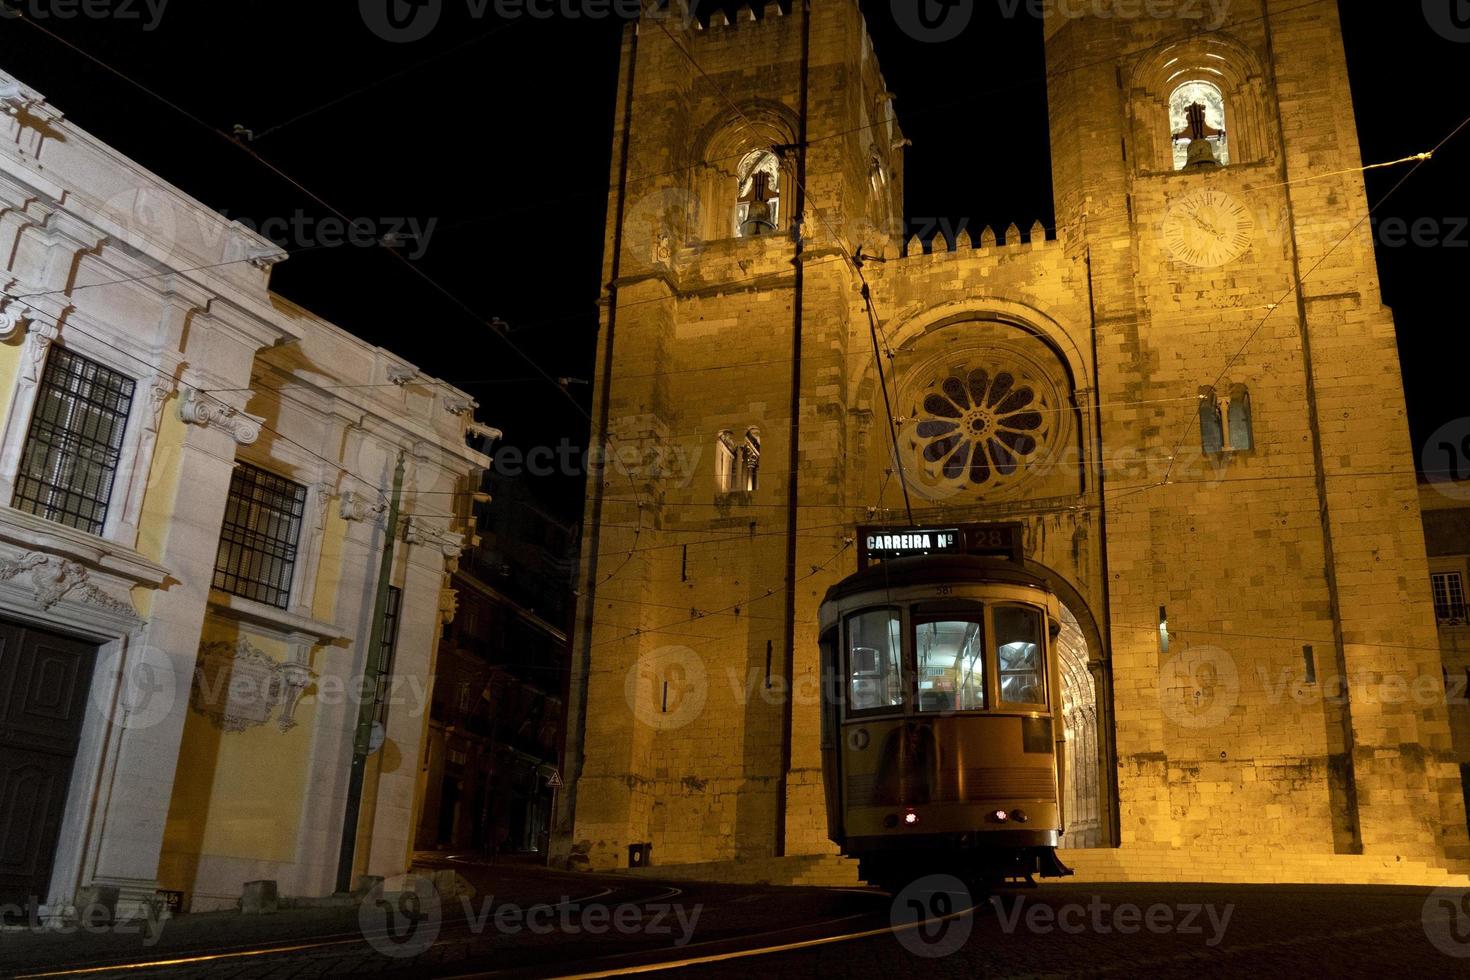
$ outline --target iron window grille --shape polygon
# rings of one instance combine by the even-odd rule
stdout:
[[[20,463],[11,505],[17,509],[94,534],[103,533],[135,386],[133,379],[60,347],[52,346],[37,390],[35,406]]]
[[[232,474],[212,586],[223,591],[281,608],[288,606],[307,493],[306,487],[255,466],[239,463]]]

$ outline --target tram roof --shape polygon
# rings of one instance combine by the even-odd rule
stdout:
[[[898,587],[936,585],[952,582],[967,583],[1000,583],[1024,585],[1051,590],[1045,578],[1014,561],[999,557],[959,555],[933,555],[891,559],[857,572],[830,588],[823,602],[835,601],[855,594]]]

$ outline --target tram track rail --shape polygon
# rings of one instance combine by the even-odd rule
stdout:
[[[111,974],[124,975],[208,967],[232,961],[322,953],[329,950],[371,945],[373,939],[392,939],[388,930],[359,930],[302,936],[274,943],[251,943],[183,949],[172,955],[137,958],[124,956],[93,959],[53,965],[41,970],[5,974],[15,980],[41,980],[66,977],[105,977]],[[471,915],[460,914],[441,920],[438,935],[426,949],[460,940],[476,933]],[[603,886],[594,891],[555,902],[535,902],[528,908],[553,910],[580,905],[617,894],[617,887]],[[654,895],[620,900],[622,904],[646,905],[683,895],[683,889],[660,882],[648,882],[662,889]]]
[[[651,945],[623,952],[597,954],[556,963],[556,949],[543,947],[544,959],[531,949],[504,946],[501,951],[473,949],[494,919],[495,911],[444,916],[432,941],[418,954],[403,961],[403,973],[449,977],[595,977],[658,972],[868,938],[924,924],[888,924],[888,896],[877,890],[824,888],[823,893],[870,896],[879,903],[872,908],[746,932],[723,922],[719,928],[728,933],[684,945]],[[323,958],[384,955],[372,946],[375,939],[392,940],[387,930],[343,930],[340,920],[331,927],[276,941],[188,945],[139,957],[135,951],[50,963],[43,967],[0,974],[22,980],[70,977],[207,976],[218,970],[251,977],[257,963],[262,974]],[[697,904],[708,905],[710,885],[580,874],[571,880],[582,884],[585,890],[560,900],[529,903],[522,908],[552,910],[584,908],[590,905],[655,907],[694,894]],[[476,966],[513,950],[521,964],[485,969]],[[432,961],[435,955],[455,957],[454,945],[464,943],[463,962]],[[715,909],[725,913],[753,896],[745,896]],[[385,975],[393,975],[397,967],[389,966]],[[478,865],[481,874],[491,866]],[[971,908],[954,915],[972,914]]]

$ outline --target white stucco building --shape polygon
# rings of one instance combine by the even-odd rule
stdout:
[[[63,913],[86,888],[116,889],[122,913],[171,889],[193,910],[232,906],[247,880],[276,879],[283,895],[324,895],[334,890],[354,732],[393,471],[400,452],[407,465],[390,598],[395,695],[376,710],[386,737],[368,762],[354,872],[393,875],[409,863],[434,649],[452,595],[445,592],[486,457],[466,446],[475,407],[470,397],[270,292],[270,266],[285,257],[276,245],[211,211],[69,123],[58,109],[0,71],[0,640],[0,905],[36,905],[44,916]]]

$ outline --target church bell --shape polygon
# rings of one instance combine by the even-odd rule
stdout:
[[[1196,138],[1191,141],[1188,147],[1188,156],[1186,168],[1207,167],[1220,167],[1214,148],[1206,138]]]

